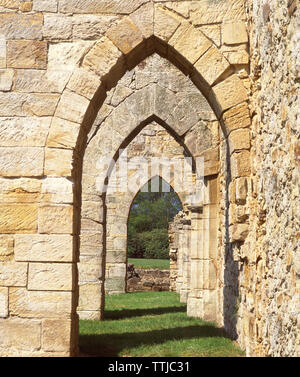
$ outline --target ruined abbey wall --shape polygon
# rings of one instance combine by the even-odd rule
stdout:
[[[219,137],[218,144],[204,155],[205,195],[203,202],[190,207],[190,280],[187,296],[188,314],[215,320],[246,350],[247,355],[299,355],[299,51],[299,0],[197,0],[193,1],[133,0],[128,1],[46,0],[21,1],[0,0],[0,324],[0,355],[29,356],[60,356],[77,354],[79,275],[96,276],[95,295],[104,290],[106,214],[105,198],[95,191],[104,181],[108,167],[85,164],[89,155],[88,146],[98,141],[90,160],[96,162],[102,156],[114,157],[120,148],[126,147],[149,121],[157,121],[184,144],[184,135],[191,129],[197,101],[181,102],[172,91],[156,82],[132,93],[133,103],[125,97],[110,117],[109,93],[123,77],[155,53],[176,66],[195,86],[213,109]],[[97,301],[93,309],[101,311],[103,303]],[[200,143],[191,137],[190,141],[196,148]],[[102,112],[105,122],[96,123]],[[112,101],[123,95],[119,90]],[[80,267],[83,258],[88,262]]]
[[[299,1],[284,1],[274,0],[265,2],[255,1],[248,1],[247,12],[250,39],[251,67],[250,77],[251,81],[252,146],[251,163],[253,193],[250,203],[250,216],[251,230],[249,236],[249,248],[256,252],[243,255],[239,258],[247,258],[251,264],[256,265],[255,274],[249,277],[245,273],[243,280],[253,279],[257,293],[248,301],[243,310],[253,310],[255,317],[254,334],[256,338],[255,352],[260,355],[274,355],[278,356],[299,355],[300,349],[300,333],[299,248],[300,244],[299,233],[300,228],[299,215],[300,211],[299,182],[299,147],[300,125],[299,111],[300,105],[299,80],[300,74],[299,56],[300,46],[300,8]]]

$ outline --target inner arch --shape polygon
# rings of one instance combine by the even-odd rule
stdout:
[[[181,174],[181,169],[179,172],[177,167],[181,168],[185,157],[185,148],[178,143],[163,127],[156,123],[151,123],[144,128],[128,146],[125,151],[129,161],[128,176],[128,187],[133,189],[122,192],[116,191],[118,175],[115,168],[110,177],[106,199],[107,232],[106,271],[106,293],[120,293],[125,292],[126,265],[127,263],[127,229],[129,213],[131,207],[134,200],[142,188],[153,178],[159,176],[170,186],[181,187],[177,184],[178,179],[176,175]],[[135,176],[136,170],[134,165],[130,167],[130,158],[136,158],[136,156],[142,157],[147,164],[147,169],[151,167],[151,158],[156,158],[160,157],[175,164],[175,169],[169,175],[167,170],[162,169],[158,175],[156,170],[151,171],[147,174],[138,177],[138,182],[135,181]],[[189,192],[176,192],[182,204],[186,202]]]

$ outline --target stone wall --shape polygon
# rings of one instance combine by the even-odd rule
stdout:
[[[185,211],[181,211],[175,216],[173,221],[169,225],[170,270],[170,290],[179,293],[181,302],[187,302],[188,292],[190,288],[190,248],[191,250],[190,239],[191,226],[190,212],[186,209]]]
[[[135,268],[133,274],[128,273],[127,280],[127,292],[133,292],[154,291],[170,291],[170,270],[149,269]]]
[[[251,156],[252,182],[252,196],[249,202],[251,230],[249,236],[248,250],[256,250],[250,253],[246,250],[237,259],[248,259],[251,270],[244,270],[240,285],[245,286],[250,279],[252,282],[242,303],[241,315],[252,312],[251,322],[248,333],[241,335],[244,345],[252,342],[245,337],[254,338],[252,352],[259,355],[295,356],[300,354],[300,293],[299,289],[300,259],[300,207],[299,184],[300,171],[299,158],[300,122],[300,91],[299,87],[300,71],[299,59],[300,43],[300,5],[298,0],[288,1],[271,0],[264,2],[255,0],[248,3],[248,20],[251,44],[251,85],[252,143],[253,147]]]
[[[103,302],[86,300],[92,291],[98,297],[104,290],[106,214],[105,199],[96,191],[94,170],[84,163],[89,154],[87,147],[97,139],[98,147],[91,157],[95,162],[102,156],[113,157],[136,136],[149,121],[158,121],[184,144],[185,136],[192,126],[198,100],[185,102],[169,88],[167,79],[162,86],[156,82],[132,94],[133,101],[121,100],[117,112],[110,113],[110,104],[104,102],[122,77],[156,53],[177,67],[202,95],[213,111],[220,137],[218,145],[205,153],[205,200],[191,209],[190,285],[187,300],[188,314],[216,320],[246,349],[247,355],[299,355],[299,111],[299,0],[255,0],[183,1],[145,0],[117,1],[55,0],[11,1],[1,0],[0,5],[0,251],[0,355],[29,356],[62,356],[76,354],[78,331],[77,307],[86,307],[101,314]],[[92,289],[87,296],[82,293],[86,287],[78,284],[77,263],[80,257],[79,274]],[[99,129],[93,128],[99,111],[104,120]],[[111,100],[118,102],[128,87],[114,94]],[[107,173],[107,168],[101,163],[96,175]],[[190,143],[197,148],[200,140],[191,136]],[[91,129],[97,134],[91,140],[89,134]]]

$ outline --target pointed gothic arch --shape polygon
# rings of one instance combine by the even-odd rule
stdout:
[[[155,5],[155,12],[150,13],[148,29],[130,16],[126,16],[116,25],[111,27],[101,39],[83,56],[63,91],[53,116],[45,147],[45,161],[42,174],[44,178],[41,197],[48,200],[40,205],[39,198],[33,206],[36,226],[30,228],[30,232],[36,232],[35,239],[40,243],[58,241],[64,256],[47,255],[16,257],[17,270],[22,269],[22,286],[27,298],[27,303],[35,302],[37,292],[43,294],[47,291],[58,290],[57,299],[61,304],[61,319],[51,317],[50,311],[46,313],[41,306],[33,315],[34,321],[28,320],[32,335],[36,335],[36,346],[30,346],[26,351],[36,354],[54,354],[74,355],[77,349],[78,323],[76,312],[78,293],[76,265],[78,258],[78,245],[80,218],[81,184],[82,160],[86,144],[86,136],[106,95],[107,90],[115,84],[128,68],[133,67],[155,51],[171,61],[190,77],[209,102],[222,126],[225,138],[228,137],[230,164],[233,178],[248,176],[250,172],[249,161],[249,143],[241,144],[238,136],[241,131],[247,140],[247,129],[250,125],[247,91],[241,79],[219,49],[199,30],[180,16],[175,16],[163,8]],[[8,318],[4,320],[11,335],[9,353],[21,354],[25,352],[13,335],[15,326],[24,326],[8,314]],[[9,230],[10,234],[21,233],[17,224],[11,224]],[[22,235],[16,238],[16,244],[21,244],[27,237]],[[44,333],[48,327],[54,334],[53,339],[46,338],[49,334]],[[69,220],[62,224],[63,220],[55,222],[58,218]],[[58,275],[59,285],[54,282]],[[17,211],[19,203],[10,202],[16,205]],[[235,129],[239,132],[233,136]],[[42,336],[42,346],[39,340]]]

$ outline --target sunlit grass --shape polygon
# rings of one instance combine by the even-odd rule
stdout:
[[[244,356],[243,352],[227,337],[223,330],[218,328],[214,323],[208,323],[196,318],[186,317],[186,305],[179,302],[178,294],[172,292],[143,292],[106,296],[106,303],[105,320],[101,322],[80,320],[80,349],[83,354],[102,356],[163,357],[180,357],[189,356],[193,357],[210,356]]]
[[[154,269],[166,270],[170,268],[170,264],[169,260],[165,259],[154,259],[134,258],[128,258],[128,264],[134,264],[135,268]]]

